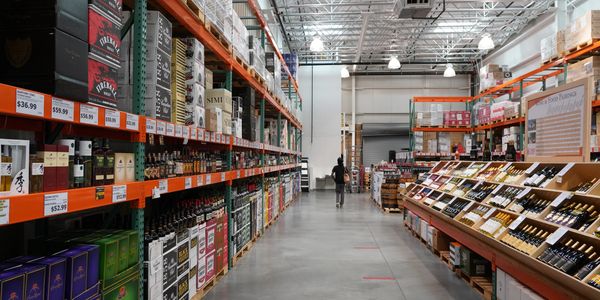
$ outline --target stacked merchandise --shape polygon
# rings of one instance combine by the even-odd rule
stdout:
[[[205,3],[205,9],[204,11],[206,19],[211,23],[212,27],[218,30],[224,37],[228,42],[232,42],[232,28],[233,24],[232,17],[233,7],[231,1],[211,0],[207,0]]]
[[[292,174],[286,174],[281,176],[283,177],[281,178],[282,182],[282,191],[283,197],[282,195],[284,205],[281,209],[289,204],[293,199],[293,181]]]
[[[563,55],[565,50],[565,30],[559,30],[558,32],[554,33],[540,41],[540,48],[541,62],[544,63],[551,61]]]
[[[232,101],[232,95],[229,90],[220,88],[222,89],[206,89],[206,104],[205,102],[206,109],[206,129],[213,132],[221,133],[231,135],[232,110],[233,106]]]
[[[254,194],[252,200],[256,207],[256,213],[254,217],[255,222],[253,228],[253,238],[261,234],[266,226],[265,218],[264,201],[265,198],[263,190],[262,185],[258,185],[255,196]]]
[[[145,64],[145,93],[144,97],[145,105],[145,115],[149,117],[171,122],[172,111],[171,82],[171,66],[172,40],[172,25],[169,20],[158,11],[147,11],[147,35],[146,44],[147,52]],[[128,84],[121,87],[119,95],[120,106],[119,107],[127,111],[131,110],[133,74],[133,44],[130,37],[135,33],[130,33],[126,39],[122,48],[120,60],[124,63],[124,67],[120,69],[119,75],[119,81]],[[130,12],[124,11],[122,19],[124,21],[128,20],[131,16]],[[128,45],[127,49],[124,45]]]
[[[487,124],[491,122],[491,105],[486,103],[480,102],[473,107],[473,109],[475,116],[475,124],[473,125],[482,125]]]
[[[594,82],[600,81],[600,57],[596,56],[593,56],[567,66],[567,83],[591,76]]]
[[[254,68],[255,72],[262,78],[266,78],[266,74],[265,51],[262,45],[260,38],[252,35],[248,35],[249,57],[249,65]]]
[[[144,263],[145,271],[145,293],[149,299],[190,299],[195,295],[197,290],[203,288],[227,263],[227,215],[224,211],[224,196],[215,191],[200,199],[170,199],[168,205],[161,203],[164,207],[158,208],[145,224],[145,259]]]
[[[443,123],[445,127],[466,126],[470,126],[471,122],[471,115],[470,111],[444,111]]]
[[[172,119],[174,123],[185,125],[191,125],[197,127],[204,128],[204,112],[205,80],[204,47],[196,38],[176,38],[173,40],[172,75]]]
[[[288,120],[282,118],[280,122],[280,131],[279,135],[280,139],[280,143],[276,146],[286,149],[288,149],[288,141],[289,133],[288,128],[289,130],[288,124]]]
[[[233,27],[232,40],[234,55],[243,60],[247,65],[250,61],[249,44],[249,36],[248,31],[246,27],[236,12],[237,11],[232,11],[232,17]]]
[[[299,65],[298,57],[297,54],[293,53],[284,53],[283,56],[285,62],[287,66],[289,71],[294,79],[298,78],[297,77],[297,73]]]
[[[415,123],[417,127],[432,126],[442,126],[444,121],[444,113],[442,104],[431,104],[429,111],[425,112],[417,112],[416,117]]]
[[[231,126],[230,131],[231,131],[231,135],[238,138],[242,138],[243,134],[242,120],[243,112],[242,104],[245,100],[241,97],[233,97],[232,100]]]
[[[251,195],[256,193],[256,183],[249,183],[237,186],[233,189],[232,216],[232,243],[233,255],[237,255],[252,238],[252,222]]]
[[[265,220],[265,224],[268,224],[274,220],[278,216],[280,208],[280,196],[279,181],[277,177],[265,177],[265,183],[264,181],[265,191],[265,205],[264,209],[265,213],[264,216]]]
[[[241,89],[236,89],[236,94],[234,95],[242,99],[239,101],[241,104],[241,118],[236,122],[241,124],[238,126],[242,126],[241,131],[241,137],[247,140],[252,141],[257,141],[257,133],[256,135],[258,117],[259,113],[258,109],[256,109],[256,94],[254,89],[250,87],[246,87]],[[244,123],[244,126],[240,125]],[[238,131],[236,128],[236,133]]]
[[[281,92],[282,94],[281,85],[282,78],[281,69],[281,62],[275,52],[267,52],[265,55],[265,65],[268,72],[273,76],[272,85],[270,90],[274,92],[276,96],[280,97]]]
[[[590,10],[584,15],[575,20],[569,25],[567,26],[565,34],[565,50],[570,51],[578,48],[578,46],[585,44],[590,43],[594,40],[600,38],[600,33],[597,24],[600,19],[600,10]]]
[[[519,109],[520,103],[516,102],[506,101],[494,103],[490,105],[490,121],[493,122],[497,121],[501,121],[505,119],[519,116]]]
[[[510,71],[507,66],[502,66],[495,64],[488,64],[479,69],[480,90],[482,92],[497,85],[503,84],[506,80],[510,80],[511,76]]]
[[[390,208],[397,209],[398,207],[397,197],[399,189],[400,178],[395,176],[386,176],[381,186],[381,202],[382,208]]]
[[[512,126],[503,129],[503,134],[501,142],[501,145],[495,145],[497,146],[495,151],[502,152],[506,152],[508,144],[512,141],[515,145],[520,145],[521,134],[520,133],[520,127],[518,126]],[[497,149],[501,146],[501,149]],[[515,149],[518,150],[522,150],[520,149]]]

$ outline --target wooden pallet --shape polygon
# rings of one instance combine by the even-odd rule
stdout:
[[[194,300],[199,300],[205,297],[210,291],[228,272],[228,266],[226,266],[221,270],[211,279],[205,283],[204,287],[198,290],[196,295],[191,299]]]
[[[542,64],[547,64],[555,61],[561,58],[562,58],[562,54],[560,55],[556,55],[544,61],[542,61]]]
[[[470,285],[471,279],[471,277],[467,275],[467,274],[463,272],[461,268],[455,268],[455,273],[459,278],[463,279],[466,283]]]
[[[202,8],[197,5],[194,0],[179,0],[185,5],[186,5],[193,15],[197,17],[203,24],[205,20],[204,12]]]
[[[400,208],[383,208],[384,212],[387,213],[402,213],[402,209]]]
[[[249,241],[246,245],[242,247],[242,249],[238,251],[238,252],[232,259],[232,266],[235,266],[243,256],[249,252],[252,247],[254,243],[251,241]]]
[[[443,262],[444,262],[451,271],[455,271],[455,267],[450,260],[450,252],[448,251],[440,251],[440,257],[442,261]]]
[[[248,72],[251,73],[250,68],[250,67],[243,58],[239,57],[236,53],[234,56],[235,60]],[[234,51],[234,53],[237,52],[235,51]]]
[[[471,277],[470,285],[486,300],[492,300],[493,285],[490,279],[485,277],[473,276],[475,277]]]
[[[215,37],[224,48],[226,48],[229,53],[232,53],[232,45],[231,43],[219,29],[213,24],[211,22],[207,20],[205,23],[205,27],[207,30],[209,32]]]
[[[575,47],[568,48],[566,51],[568,54],[575,52],[584,48],[591,45],[599,40],[600,40],[600,39],[592,39],[585,42],[579,44]]]

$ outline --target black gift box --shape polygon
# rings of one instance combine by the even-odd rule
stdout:
[[[88,54],[88,44],[84,41],[74,37],[56,28],[47,28],[39,30],[22,30],[0,31],[0,82],[51,94],[62,98],[79,101],[87,101],[88,97],[87,88],[88,84],[87,80],[88,70],[87,66]]]

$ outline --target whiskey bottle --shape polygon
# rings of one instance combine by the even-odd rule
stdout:
[[[74,178],[73,187],[76,188],[80,188],[85,187],[85,168],[84,159],[80,156],[80,152],[76,150],[76,153],[74,161],[73,172]]]
[[[100,146],[97,140],[93,140],[92,151],[93,155],[92,184],[95,186],[104,185],[105,179],[105,169],[106,171],[105,162],[105,158],[103,149]]]
[[[0,180],[1,178],[0,187],[0,191],[5,192],[9,192],[12,184],[12,154],[11,147],[7,145],[2,145],[2,153],[0,163]]]
[[[107,140],[106,138],[104,141],[103,151],[105,164],[105,180],[104,184],[106,185],[110,185],[114,184],[114,175],[115,157],[114,153],[110,147],[108,138]]]
[[[92,148],[92,142],[88,140],[79,140],[79,157],[83,160],[82,164],[84,165],[84,183],[83,187],[88,187],[92,186],[92,171],[93,167]]]

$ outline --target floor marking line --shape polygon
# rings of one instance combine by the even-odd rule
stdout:
[[[392,281],[397,279],[394,277],[387,277],[369,276],[365,276],[364,275],[363,280],[385,280]]]

